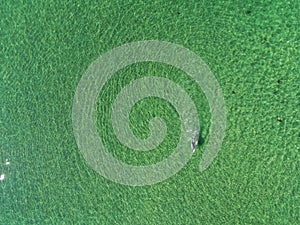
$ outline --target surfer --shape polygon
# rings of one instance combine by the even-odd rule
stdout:
[[[192,152],[194,153],[197,145],[198,143],[199,142],[195,140],[195,137],[192,137],[191,146]]]

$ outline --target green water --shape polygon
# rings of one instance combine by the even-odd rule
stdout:
[[[138,1],[107,1],[100,3],[93,1],[33,1],[22,4],[18,1],[9,0],[0,2],[0,108],[0,175],[6,175],[0,183],[0,224],[203,224],[298,224],[300,220],[299,172],[300,168],[300,113],[299,71],[300,9],[298,1],[205,1],[173,2],[160,0],[149,3]],[[131,66],[117,73],[100,94],[98,103],[106,102],[109,107],[120,88],[140,76],[149,76],[153,74],[174,78],[189,94],[196,103],[201,124],[203,141],[187,165],[175,175],[161,183],[142,187],[131,187],[112,182],[92,170],[82,156],[76,144],[72,128],[72,104],[77,85],[89,65],[103,53],[125,43],[142,40],[160,40],[179,44],[193,51],[208,64],[222,88],[227,110],[227,131],[221,150],[207,171],[200,173],[198,167],[209,134],[210,120],[209,106],[202,92],[184,73],[162,65],[148,63]],[[162,160],[170,154],[178,139],[179,117],[170,105],[159,99],[148,98],[139,103],[132,112],[131,125],[135,134],[143,138],[150,134],[144,122],[156,115],[162,115],[169,127],[169,132],[161,146],[150,153],[136,153],[120,145],[112,133],[108,107],[98,107],[97,121],[99,132],[111,154],[123,161],[134,165],[149,164]]]

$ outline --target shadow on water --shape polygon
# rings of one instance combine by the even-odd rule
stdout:
[[[198,145],[201,146],[204,144],[205,140],[202,135],[202,134],[201,130],[199,133],[198,140]]]

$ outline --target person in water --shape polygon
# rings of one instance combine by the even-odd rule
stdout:
[[[192,137],[191,146],[192,152],[194,153],[197,145],[198,143],[199,142],[195,140],[195,137]]]

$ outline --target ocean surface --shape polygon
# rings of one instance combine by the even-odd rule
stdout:
[[[300,164],[300,77],[299,73],[300,1],[169,1],[162,0],[150,1],[78,1],[38,0],[21,2],[12,0],[0,2],[0,216],[0,224],[110,224],[177,224],[231,224],[299,224],[300,188],[299,178]],[[155,40],[173,43],[190,50],[202,59],[210,68],[221,88],[226,108],[226,132],[220,151],[210,166],[203,172],[199,172],[199,164],[211,133],[211,115],[210,106],[205,95],[196,83],[183,71],[162,63],[144,62],[133,64],[116,72],[99,93],[97,100],[96,119],[97,131],[110,155],[125,163],[138,166],[149,165],[162,161],[172,153],[180,139],[180,116],[167,101],[154,97],[145,98],[133,107],[129,118],[131,131],[138,137],[144,139],[150,136],[149,121],[156,116],[161,117],[167,126],[167,133],[163,141],[157,148],[147,152],[135,151],[121,144],[114,134],[110,113],[114,100],[123,87],[137,78],[155,76],[171,79],[185,90],[194,102],[199,114],[201,133],[195,153],[182,169],[169,178],[151,185],[139,186],[124,185],[105,178],[91,168],[78,147],[73,131],[72,112],[74,97],[79,81],[93,62],[103,54],[127,42]]]

